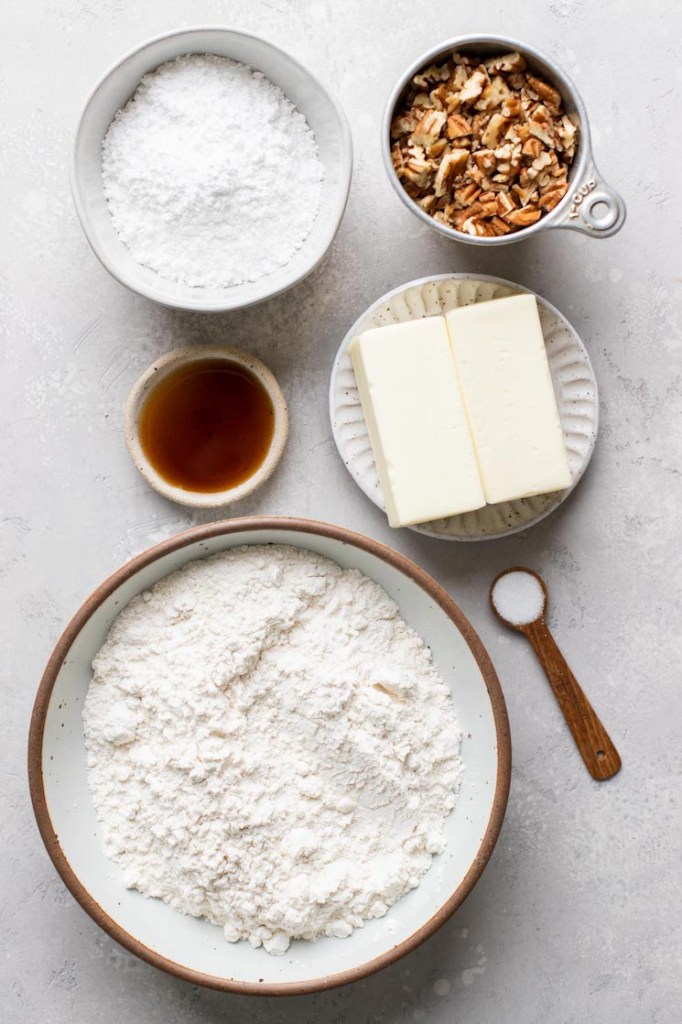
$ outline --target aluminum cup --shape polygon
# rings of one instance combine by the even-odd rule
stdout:
[[[389,180],[405,205],[425,223],[443,235],[468,244],[491,246],[518,242],[549,228],[569,228],[596,238],[607,238],[619,231],[626,219],[626,208],[622,197],[602,179],[593,159],[587,114],[581,97],[571,80],[547,57],[528,45],[507,37],[492,35],[467,35],[455,37],[426,52],[407,69],[392,91],[386,105],[382,127],[382,153]],[[437,221],[422,209],[406,192],[395,171],[391,157],[390,126],[414,75],[427,66],[447,60],[453,52],[479,54],[486,57],[517,50],[525,57],[530,67],[558,90],[562,97],[564,109],[579,126],[578,143],[574,160],[569,171],[569,189],[560,204],[533,224],[508,235],[487,237],[469,235]]]

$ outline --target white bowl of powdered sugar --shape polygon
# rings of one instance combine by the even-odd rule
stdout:
[[[510,778],[510,743],[504,702],[494,669],[467,619],[446,593],[416,565],[389,547],[340,527],[304,520],[257,517],[203,525],[145,552],[108,579],[77,613],[56,647],[41,683],[32,718],[29,758],[31,792],[42,837],[63,880],[87,912],[123,946],[155,965],[194,983],[242,993],[290,994],[324,989],[360,978],[395,961],[433,933],[458,908],[481,874],[502,826]]]
[[[122,58],[99,82],[86,104],[78,126],[72,161],[72,187],[76,208],[88,241],[104,267],[123,284],[147,297],[172,307],[220,312],[249,306],[288,289],[310,273],[324,257],[339,227],[348,196],[352,164],[352,143],[347,121],[339,105],[306,69],[277,47],[256,36],[223,28],[201,27],[172,33],[155,39]]]

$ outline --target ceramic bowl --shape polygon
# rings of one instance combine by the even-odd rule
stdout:
[[[411,561],[386,546],[341,527],[305,520],[254,517],[199,526],[148,550],[117,571],[92,594],[67,627],[50,658],[37,695],[30,728],[29,769],[31,795],[41,835],[58,872],[79,903],[102,928],[127,949],[156,966],[193,983],[241,993],[276,995],[318,991],[359,979],[394,962],[432,934],[457,909],[477,881],[496,843],[506,808],[510,777],[510,738],[505,703],[492,663],[468,620],[447,593]],[[323,938],[314,943],[294,941],[285,955],[275,957],[244,942],[227,944],[220,928],[177,912],[164,903],[125,888],[121,869],[105,857],[88,784],[81,710],[91,678],[91,663],[118,612],[134,597],[189,562],[242,544],[286,543],[321,554],[348,568],[358,568],[381,585],[400,607],[400,613],[431,647],[436,666],[451,689],[463,735],[464,776],[458,801],[446,824],[447,846],[423,878],[419,887],[398,901],[383,919],[370,921],[346,939]]]
[[[129,453],[136,467],[152,487],[166,498],[190,507],[207,509],[225,507],[246,497],[263,484],[271,475],[282,457],[288,434],[288,410],[283,394],[273,374],[258,358],[238,348],[210,344],[176,349],[154,361],[133,385],[125,407],[125,437]],[[269,395],[274,410],[274,426],[271,444],[263,461],[254,473],[240,484],[227,490],[208,492],[198,492],[180,488],[170,483],[159,474],[147,457],[140,442],[139,423],[141,410],[151,391],[167,376],[181,367],[206,360],[221,360],[242,367],[256,377]]]
[[[118,61],[96,85],[81,114],[72,155],[71,177],[74,202],[86,237],[103,266],[119,281],[137,293],[169,306],[200,311],[226,311],[248,306],[285,291],[307,276],[320,262],[333,241],[345,209],[350,184],[352,164],[352,141],[346,118],[339,104],[301,64],[276,46],[254,35],[219,27],[196,27],[163,35],[143,44]],[[166,279],[136,261],[115,232],[103,190],[101,168],[101,142],[117,111],[124,106],[136,90],[143,75],[167,61],[188,53],[207,53],[228,57],[261,71],[280,88],[306,118],[314,132],[326,175],[321,207],[310,235],[288,264],[257,281],[226,288],[196,288]]]
[[[599,422],[598,387],[589,356],[577,332],[561,313],[541,296],[535,295],[572,478],[571,485],[567,490],[485,506],[477,510],[416,525],[408,529],[436,538],[453,541],[477,541],[498,539],[529,528],[553,513],[571,494],[587,469],[596,444]],[[410,282],[382,296],[363,313],[348,331],[339,348],[332,370],[329,396],[332,431],[337,450],[350,474],[366,495],[384,512],[385,506],[349,352],[350,341],[360,332],[371,328],[445,313],[451,309],[476,302],[485,302],[528,291],[520,285],[489,275],[460,273],[439,275]]]
[[[385,168],[391,183],[404,204],[427,225],[447,237],[471,244],[488,246],[508,244],[522,240],[552,227],[569,228],[597,238],[609,237],[620,230],[626,219],[625,203],[617,191],[607,184],[598,171],[593,158],[587,113],[581,97],[572,81],[552,60],[532,47],[512,38],[496,35],[466,35],[450,39],[429,50],[415,61],[401,76],[391,93],[386,106],[382,128],[382,151]],[[406,192],[395,171],[391,157],[390,127],[413,76],[423,68],[446,61],[453,52],[480,54],[486,56],[512,52],[517,50],[525,57],[528,65],[558,90],[562,97],[565,111],[580,125],[577,151],[569,172],[569,190],[555,209],[530,226],[503,236],[483,237],[473,236],[440,223],[426,213]]]

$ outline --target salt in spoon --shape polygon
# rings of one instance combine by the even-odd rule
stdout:
[[[594,779],[602,781],[612,777],[621,769],[620,756],[601,722],[567,664],[547,626],[545,619],[548,596],[546,585],[537,573],[523,566],[502,571],[492,582],[489,594],[492,610],[501,621],[524,634],[531,644],[545,672],[586,766]]]

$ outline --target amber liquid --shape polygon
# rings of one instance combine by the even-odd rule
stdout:
[[[144,453],[159,475],[178,488],[205,493],[221,491],[237,486],[254,474],[263,462],[272,441],[274,425],[274,410],[269,395],[256,377],[239,365],[225,360],[207,359],[190,363],[169,374],[152,389],[141,410],[139,421],[139,436]]]

